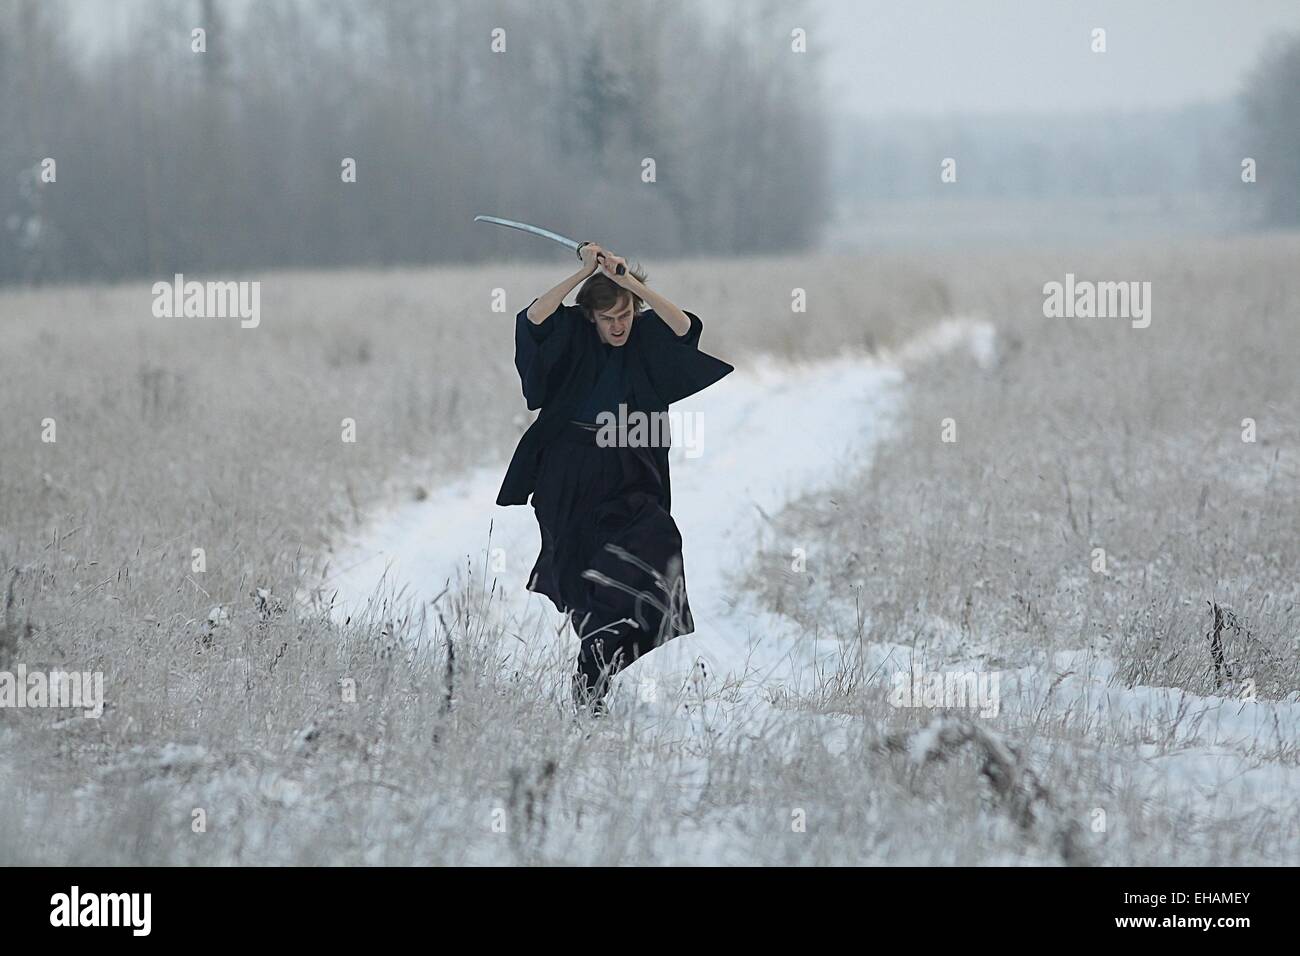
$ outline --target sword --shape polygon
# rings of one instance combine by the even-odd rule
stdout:
[[[554,241],[573,250],[580,260],[582,257],[582,248],[587,245],[587,241],[579,242],[554,232],[533,225],[501,218],[479,215],[474,217],[474,221],[495,224],[514,229]],[[620,264],[616,269],[616,273],[620,275],[624,274],[626,268]],[[598,261],[603,259],[604,255],[598,255]]]

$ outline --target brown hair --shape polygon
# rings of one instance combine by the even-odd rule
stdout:
[[[623,288],[602,272],[598,271],[583,282],[574,302],[584,309],[588,321],[594,321],[595,313],[608,310],[623,301],[625,297],[631,296],[634,313],[644,310],[644,304],[640,297]],[[645,282],[648,276],[642,268],[629,266],[628,271],[640,281]]]

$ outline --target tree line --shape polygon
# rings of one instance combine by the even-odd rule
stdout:
[[[817,54],[792,52],[791,23],[800,21],[799,5],[760,0],[709,17],[687,0],[608,5],[531,3],[524,0],[429,3],[423,0],[160,0],[128,9],[104,4],[102,17],[130,16],[124,40],[103,43],[73,28],[67,0],[8,0],[0,9],[0,282],[106,279],[256,268],[397,265],[547,254],[537,244],[470,222],[476,212],[525,219],[639,255],[768,252],[810,243],[827,210],[826,137]],[[345,182],[345,159],[355,162],[355,182]]]

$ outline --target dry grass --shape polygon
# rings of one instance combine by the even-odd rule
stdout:
[[[262,328],[150,318],[147,286],[0,294],[3,468],[0,472],[0,563],[20,571],[5,629],[22,661],[103,670],[110,704],[103,719],[62,721],[50,711],[0,711],[0,736],[13,759],[0,770],[0,863],[1061,863],[1059,839],[1000,811],[1009,794],[978,784],[987,756],[961,751],[923,767],[880,742],[927,726],[934,713],[892,709],[851,656],[806,696],[729,727],[718,689],[649,712],[628,705],[590,735],[572,725],[562,704],[569,664],[556,650],[503,652],[492,584],[476,570],[419,620],[331,622],[322,609],[287,599],[317,579],[320,544],[380,503],[465,464],[498,460],[522,426],[505,317],[486,310],[499,273],[481,270],[265,276]],[[650,278],[708,323],[704,346],[740,363],[761,350],[808,358],[851,346],[894,344],[946,312],[983,312],[1002,328],[1002,363],[990,373],[958,360],[917,375],[911,411],[868,475],[848,476],[834,506],[806,501],[776,519],[813,549],[817,584],[779,577],[761,557],[752,582],[811,629],[855,638],[924,642],[927,615],[955,621],[1010,662],[1099,640],[1123,667],[1159,666],[1137,679],[1194,684],[1205,664],[1206,600],[1231,604],[1270,648],[1285,634],[1295,555],[1295,337],[1285,321],[1298,302],[1294,240],[1028,258],[993,255],[925,262],[804,259],[666,265]],[[1081,850],[1102,863],[1234,864],[1293,859],[1300,837],[1293,800],[1216,818],[1162,769],[1184,749],[1177,718],[1162,741],[1147,740],[1145,727],[1052,710],[1052,685],[1027,723],[1023,708],[981,726],[1032,770],[1064,826],[1107,808],[1109,834],[1083,833]],[[1042,283],[1067,271],[1156,281],[1156,321],[1142,333],[1101,321],[1049,324],[1035,311]],[[1145,650],[1157,629],[1133,610],[1180,615],[1162,645],[1180,652],[1169,663]],[[510,309],[521,307],[554,272],[511,272]],[[1238,420],[1250,414],[1270,445],[1234,446]],[[1113,573],[1102,582],[1086,572],[1092,543],[1107,547]],[[1228,654],[1262,677],[1273,672],[1227,636]],[[790,288],[807,288],[811,311],[790,321]],[[1294,768],[1295,748],[1241,758]],[[938,443],[938,418],[958,417],[959,443]],[[358,444],[339,442],[339,420],[357,418]],[[58,443],[39,443],[42,418],[58,420]],[[191,572],[191,548],[207,549],[207,572]],[[843,616],[858,584],[863,615]],[[193,832],[194,809],[206,812],[206,833]]]
[[[1050,253],[991,262],[985,275],[940,263],[962,307],[998,324],[1000,359],[984,370],[963,354],[915,371],[908,415],[868,472],[846,481],[842,492],[793,506],[756,581],[776,604],[812,623],[854,632],[860,620],[842,608],[867,604],[866,639],[900,641],[930,618],[942,618],[1015,660],[1043,650],[1095,646],[1122,662],[1128,680],[1211,693],[1219,689],[1207,636],[1213,626],[1211,603],[1230,605],[1251,630],[1224,633],[1225,654],[1236,679],[1253,678],[1259,696],[1278,699],[1296,693],[1300,542],[1300,384],[1299,279],[1294,270],[1300,239],[1284,236],[1148,250],[1140,247],[1082,254]],[[1135,329],[1122,319],[1045,319],[1040,287],[1069,271],[1081,277],[1151,280],[1156,313],[1149,329]],[[811,529],[822,554],[814,576],[785,575],[785,543]],[[941,421],[956,419],[957,442],[941,442]],[[1258,442],[1242,442],[1244,418],[1256,419]],[[1105,549],[1107,574],[1092,571],[1095,547]]]
[[[991,724],[1033,756],[1040,778],[1075,802],[1082,819],[1102,808],[1110,819],[1110,835],[1095,848],[1102,863],[1283,862],[1298,849],[1294,724],[1280,725],[1266,701],[1300,702],[1300,581],[1300,428],[1300,337],[1294,318],[1300,310],[1299,237],[1275,236],[1246,241],[995,258],[979,271],[940,264],[962,309],[988,317],[999,327],[999,358],[988,368],[961,353],[913,372],[908,409],[866,473],[846,477],[839,491],[795,503],[778,517],[747,583],[813,633],[838,636],[849,650],[822,706],[853,713],[883,694],[872,664],[883,641],[918,668],[1038,669],[1052,687]],[[1040,287],[1070,271],[1082,278],[1150,280],[1156,309],[1151,328],[1138,330],[1122,319],[1044,319]],[[1105,715],[1051,692],[1071,676],[1058,653],[1085,648],[1084,661],[1113,663],[1115,672],[1097,677],[1098,698],[1127,702]],[[1254,737],[1215,721],[1259,713]],[[807,574],[789,574],[790,549],[808,548]],[[1257,420],[1258,442],[1242,442],[1243,418]],[[957,442],[941,442],[941,421],[957,420]],[[1093,548],[1105,548],[1108,574],[1092,571]],[[1201,698],[1144,689],[1181,688]],[[1216,604],[1221,654],[1213,643]]]
[[[368,859],[376,804],[415,794],[390,823],[395,841],[372,851],[384,860],[426,861],[493,856],[493,849],[465,845],[487,795],[498,802],[514,767],[563,758],[553,781],[618,775],[612,760],[573,761],[573,734],[557,713],[545,672],[519,663],[510,677],[486,651],[488,622],[461,607],[451,621],[459,640],[456,723],[434,735],[446,696],[445,634],[429,655],[413,655],[390,622],[358,621],[343,629],[291,598],[318,581],[322,545],[382,504],[469,464],[500,461],[525,422],[512,363],[512,314],[563,270],[510,269],[506,315],[489,311],[504,270],[476,269],[247,276],[263,281],[261,327],[243,330],[236,319],[155,319],[149,284],[0,292],[0,387],[6,412],[0,419],[0,562],[13,589],[0,642],[11,659],[36,667],[103,670],[109,704],[102,720],[61,723],[58,712],[0,710],[7,751],[31,755],[1,771],[0,860],[321,862]],[[706,343],[736,361],[763,350],[810,358],[846,345],[890,344],[947,308],[941,281],[906,264],[802,259],[654,265],[650,280],[707,320]],[[791,287],[808,287],[813,337],[788,319]],[[209,805],[213,837],[201,842],[190,833],[190,810]],[[620,825],[613,797],[587,817],[592,827]],[[444,809],[448,829],[416,841],[404,827],[425,831]],[[356,681],[358,705],[340,706],[340,680]],[[356,419],[357,443],[341,442],[341,420]],[[484,732],[501,742],[489,758],[476,745]],[[326,840],[315,830],[329,820],[346,831]],[[876,276],[874,295],[856,292],[863,274]],[[44,419],[55,421],[56,442],[40,441]],[[206,570],[191,568],[197,548],[205,551]]]

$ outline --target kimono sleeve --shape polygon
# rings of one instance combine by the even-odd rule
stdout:
[[[528,320],[526,307],[517,314],[515,337],[515,362],[527,408],[533,410],[540,408],[552,397],[562,380],[567,365],[575,318],[575,307],[561,305],[541,323],[533,323]]]
[[[697,350],[702,332],[702,322],[698,315],[688,310],[683,309],[690,322],[690,327],[684,335],[678,335],[654,310],[648,310],[640,317],[651,323],[650,327],[653,337],[657,341],[669,342],[678,346]]]
[[[665,406],[699,391],[733,371],[732,366],[700,350],[699,342],[702,331],[702,322],[696,314],[683,310],[690,320],[691,327],[685,335],[679,336],[652,310],[641,317],[643,337],[638,350],[642,353],[645,372],[656,395]]]
[[[698,315],[688,310],[682,310],[690,320],[690,327],[685,335],[679,336],[673,333],[673,340],[683,346],[698,349],[699,342],[702,332],[702,322]]]

